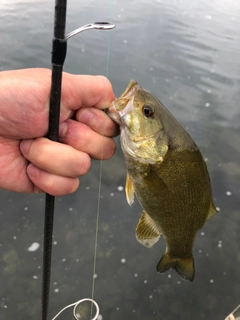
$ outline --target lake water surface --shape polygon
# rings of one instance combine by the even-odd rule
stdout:
[[[144,248],[135,240],[135,228],[141,212],[140,206],[136,203],[131,208],[127,205],[124,192],[125,168],[118,138],[116,156],[102,164],[101,192],[94,297],[100,307],[101,319],[115,320],[130,319],[156,320],[191,319],[202,319],[215,320],[224,319],[240,302],[240,155],[240,2],[236,0],[215,0],[211,1],[183,0],[140,0],[136,1],[92,0],[85,1],[69,0],[66,33],[89,22],[110,20],[118,26],[110,32],[89,31],[69,40],[64,71],[82,74],[102,74],[108,76],[118,97],[131,79],[136,79],[139,84],[157,96],[194,138],[207,162],[212,183],[214,202],[220,211],[197,233],[193,251],[195,259],[196,275],[193,283],[184,282],[173,269],[160,276],[156,271],[156,265],[165,249],[163,238],[151,249]],[[0,318],[6,320],[40,319],[40,311],[44,206],[44,195],[24,195],[0,190]],[[74,194],[56,199],[50,309],[50,319],[64,306],[85,297],[92,297],[92,287],[96,220],[98,205],[100,162],[93,160],[90,172],[82,178],[79,190]],[[0,4],[0,48],[0,70],[36,67],[50,67],[53,26],[54,1],[2,0]],[[41,245],[37,251],[29,251],[29,247],[35,242]],[[109,47],[110,55],[107,60]]]

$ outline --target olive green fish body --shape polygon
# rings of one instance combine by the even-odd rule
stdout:
[[[154,165],[149,165],[145,172],[137,173],[135,167],[145,167],[140,163],[126,160],[128,171],[133,182],[135,193],[141,205],[144,209],[160,228],[168,245],[168,252],[175,256],[180,256],[190,255],[192,250],[192,246],[196,232],[203,226],[209,214],[212,203],[211,199],[208,195],[211,191],[210,184],[204,183],[209,180],[208,174],[205,163],[200,155],[198,150],[186,151],[176,152],[172,156],[170,150],[166,156],[163,163]],[[181,165],[188,162],[187,170]],[[181,240],[181,246],[178,245]],[[191,185],[191,190],[188,189]]]
[[[133,203],[135,193],[143,209],[143,213],[136,228],[136,236],[139,242],[148,247],[154,246],[162,233],[167,245],[166,251],[156,267],[159,272],[164,272],[172,267],[179,273],[182,278],[192,281],[194,277],[194,263],[192,253],[192,249],[196,232],[204,225],[205,221],[215,213],[215,208],[213,204],[210,180],[205,162],[198,148],[193,140],[161,102],[150,93],[140,87],[137,83],[132,81],[121,97],[115,101],[109,111],[109,115],[120,124],[121,132],[121,145],[125,159],[128,173],[126,184],[126,194],[129,205]]]

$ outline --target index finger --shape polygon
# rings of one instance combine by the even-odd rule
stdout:
[[[78,75],[63,73],[63,77],[62,96],[62,104],[64,108],[75,111],[82,107],[88,108],[89,107],[95,107],[101,109],[108,108],[115,97],[110,81],[106,77],[102,76]]]

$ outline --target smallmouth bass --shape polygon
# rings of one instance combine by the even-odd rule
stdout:
[[[157,272],[162,273],[173,267],[183,279],[193,281],[195,272],[192,249],[196,233],[204,224],[206,220],[215,214],[216,210],[212,200],[211,183],[205,162],[197,146],[189,135],[156,97],[146,90],[140,87],[136,81],[131,81],[121,96],[113,102],[107,112],[110,117],[120,125],[120,139],[127,169],[127,176],[125,189],[127,201],[130,206],[134,201],[134,192],[142,206],[143,211],[136,228],[136,239],[146,247],[152,247],[159,239],[162,233],[166,243],[166,250],[157,266]]]

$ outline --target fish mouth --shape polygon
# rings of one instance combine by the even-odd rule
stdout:
[[[119,98],[119,99],[123,98],[126,99],[130,97],[135,93],[136,89],[140,87],[137,82],[138,81],[132,80],[131,80],[124,92],[123,92]]]
[[[140,87],[137,82],[138,81],[132,80],[131,80],[124,92],[121,94],[119,98],[112,102],[111,106],[107,109],[107,113],[109,117],[120,125],[121,125],[121,117],[125,115],[128,111],[129,107],[131,107],[132,109],[133,104],[134,94]]]

